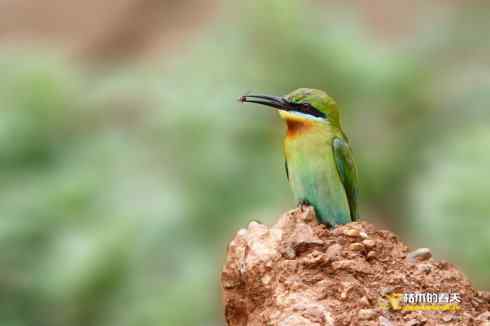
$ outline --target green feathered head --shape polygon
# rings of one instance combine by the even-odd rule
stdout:
[[[247,102],[256,103],[276,108],[280,111],[280,115],[285,119],[300,119],[328,123],[335,126],[340,126],[339,115],[335,101],[323,91],[315,89],[304,88],[300,88],[283,97],[264,95],[255,95],[251,94],[240,97],[240,102]]]

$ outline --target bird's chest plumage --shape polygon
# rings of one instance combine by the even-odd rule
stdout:
[[[301,195],[313,195],[312,192],[318,191],[336,181],[338,177],[333,156],[332,141],[333,137],[325,133],[315,133],[313,134],[304,134],[300,136],[292,137],[286,137],[284,144],[284,150],[289,172],[289,180],[295,194],[301,197]]]
[[[336,167],[332,145],[333,139],[337,136],[335,132],[326,128],[318,128],[306,131],[300,134],[289,135],[285,138],[284,145],[284,150],[288,168],[289,176],[289,182],[291,186],[295,197],[298,202],[305,200],[314,205],[320,217],[335,217],[342,218],[349,212],[347,198]]]

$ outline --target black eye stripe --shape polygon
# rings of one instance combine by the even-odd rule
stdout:
[[[299,111],[303,113],[311,115],[317,117],[325,118],[325,114],[321,112],[308,103],[302,103],[297,105]]]

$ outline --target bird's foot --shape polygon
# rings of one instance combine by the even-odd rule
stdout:
[[[301,209],[302,211],[307,207],[311,206],[310,202],[308,200],[304,199],[300,201],[299,201],[297,205],[297,207]]]

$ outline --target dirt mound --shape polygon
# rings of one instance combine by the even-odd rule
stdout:
[[[228,325],[435,325],[490,325],[490,293],[475,290],[463,274],[448,262],[432,260],[430,250],[423,248],[411,252],[392,232],[377,229],[367,222],[355,222],[330,230],[316,222],[313,210],[309,207],[294,210],[282,216],[274,226],[270,227],[252,221],[247,229],[240,230],[229,245],[227,260],[222,273],[222,284],[226,318]],[[421,310],[436,306],[436,311]],[[433,300],[442,300],[435,305]]]

